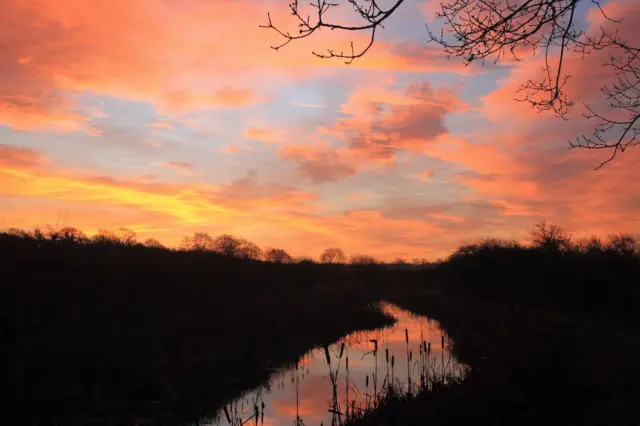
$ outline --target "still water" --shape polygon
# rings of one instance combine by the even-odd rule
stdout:
[[[339,424],[351,413],[372,408],[375,398],[390,382],[405,391],[414,390],[433,377],[441,377],[445,374],[461,375],[464,369],[448,353],[449,340],[439,327],[438,323],[426,317],[416,315],[385,302],[382,306],[384,311],[394,316],[397,321],[394,325],[373,331],[355,332],[328,347],[315,349],[301,357],[298,364],[274,373],[267,384],[245,394],[226,406],[214,419],[203,419],[198,425],[214,426],[256,424],[269,426],[284,425],[326,425]]]

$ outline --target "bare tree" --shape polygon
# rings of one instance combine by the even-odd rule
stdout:
[[[209,251],[213,250],[213,239],[208,233],[196,233],[192,236],[187,236],[183,238],[181,245],[181,249],[191,251]]]
[[[533,247],[550,253],[553,252],[565,252],[571,248],[571,238],[565,230],[558,226],[543,221],[535,225],[535,226],[531,234]]]
[[[592,149],[606,149],[611,151],[611,155],[596,168],[599,168],[615,158],[619,152],[624,152],[627,148],[640,144],[640,48],[634,48],[618,37],[603,31],[604,41],[603,45],[615,49],[616,53],[610,54],[610,61],[607,65],[612,69],[615,75],[615,82],[602,88],[608,102],[608,113],[598,112],[594,107],[586,106],[588,112],[585,117],[596,120],[595,129],[591,135],[583,135],[571,143],[572,147]]]
[[[147,238],[143,243],[144,247],[151,248],[162,249],[166,247],[158,240],[154,238]]]
[[[622,256],[627,256],[629,257],[638,254],[640,247],[638,243],[632,235],[624,233],[620,233],[616,234],[609,235],[609,240],[607,245],[607,249]]]
[[[126,246],[132,246],[136,244],[137,240],[137,236],[135,232],[127,228],[121,227],[114,233],[119,243]]]
[[[97,234],[94,235],[91,240],[95,243],[100,244],[120,245],[125,246],[134,246],[137,240],[137,237],[135,232],[127,228],[122,227],[115,231],[111,231],[106,229],[99,229]]]
[[[10,236],[14,237],[23,238],[27,238],[31,237],[29,232],[19,228],[10,228],[3,232]]]
[[[93,243],[100,244],[107,244],[114,245],[119,244],[119,239],[115,232],[105,229],[99,229],[97,233],[91,239]]]
[[[85,233],[78,229],[73,227],[64,227],[57,232],[58,238],[62,241],[67,242],[84,243],[88,241],[88,239]]]
[[[322,58],[341,58],[346,60],[345,64],[350,64],[356,59],[364,56],[374,43],[377,31],[382,25],[400,6],[405,0],[398,0],[390,7],[385,9],[381,8],[377,0],[348,0],[349,4],[353,7],[356,14],[361,20],[360,24],[331,23],[324,20],[325,16],[331,9],[339,7],[340,3],[324,0],[313,0],[309,6],[314,9],[313,18],[310,13],[304,17],[304,12],[301,12],[298,0],[294,0],[289,6],[292,15],[297,18],[298,30],[293,33],[285,31],[274,25],[270,13],[267,17],[267,23],[261,27],[273,30],[282,36],[284,40],[281,44],[272,46],[276,51],[293,41],[311,36],[323,28],[344,31],[370,31],[369,43],[363,48],[357,50],[351,41],[350,50],[346,53],[328,49],[325,53],[311,52],[316,56]]]
[[[242,239],[240,245],[236,251],[236,256],[240,258],[258,260],[262,256],[262,251],[259,246],[252,242],[247,240]]]
[[[350,264],[353,265],[373,265],[378,263],[378,262],[374,257],[367,255],[353,255],[350,259]]]
[[[292,258],[285,250],[276,248],[270,248],[265,251],[264,260],[268,262],[279,263],[292,263]]]
[[[590,255],[594,255],[601,254],[604,250],[605,246],[600,238],[596,236],[589,236],[591,237],[582,238],[577,241],[574,245],[575,249],[579,252],[583,254]]]
[[[346,262],[346,256],[342,249],[338,248],[328,248],[321,254],[320,261],[325,264],[344,263]]]
[[[235,257],[238,253],[238,251],[243,242],[241,239],[228,234],[224,234],[215,238],[213,242],[213,250],[221,254],[231,257]]]
[[[441,31],[435,33],[427,26],[429,41],[439,45],[448,56],[461,57],[466,64],[479,61],[484,64],[488,60],[496,63],[506,56],[519,61],[527,54],[543,52],[544,64],[541,79],[525,81],[519,89],[519,99],[542,111],[551,111],[565,120],[572,103],[564,89],[570,77],[565,68],[567,56],[571,53],[585,56],[595,51],[607,49],[616,83],[602,88],[608,100],[607,113],[597,111],[595,107],[587,106],[587,118],[597,120],[593,134],[579,136],[570,147],[611,150],[611,155],[598,168],[610,161],[619,153],[639,143],[640,123],[640,49],[631,45],[616,31],[610,31],[602,27],[593,34],[579,28],[576,15],[578,6],[583,0],[447,0],[441,4],[435,18],[444,24]],[[359,23],[335,22],[328,15],[331,10],[348,4],[326,0],[311,0],[311,13],[301,10],[298,0],[294,0],[289,6],[291,14],[295,17],[298,29],[294,32],[284,30],[274,24],[270,13],[263,27],[275,31],[283,38],[283,42],[271,47],[278,50],[293,41],[309,37],[323,29],[351,32],[369,31],[369,42],[363,47],[356,49],[352,41],[348,52],[329,49],[324,53],[312,52],[320,58],[342,58],[349,64],[366,54],[374,43],[377,33],[384,23],[405,1],[394,0],[389,7],[383,8],[380,0],[346,0]],[[613,26],[619,22],[605,13],[598,0],[588,0],[598,7],[607,22]]]

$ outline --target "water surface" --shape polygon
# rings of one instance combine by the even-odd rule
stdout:
[[[304,424],[308,426],[337,424],[353,411],[371,409],[374,398],[389,382],[405,390],[415,389],[431,377],[442,376],[443,372],[461,375],[462,368],[448,353],[449,340],[435,321],[423,316],[415,315],[392,304],[384,303],[381,308],[398,319],[394,325],[372,331],[358,331],[325,348],[317,348],[302,356],[297,365],[275,372],[268,383],[241,396],[221,410],[215,418],[201,421],[199,425],[255,425],[256,421],[267,426]]]

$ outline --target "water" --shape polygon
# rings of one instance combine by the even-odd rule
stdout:
[[[449,341],[435,321],[411,313],[391,304],[383,304],[384,311],[394,316],[398,321],[392,326],[372,331],[352,333],[329,347],[315,349],[304,355],[296,366],[281,370],[273,375],[267,384],[247,393],[226,406],[215,418],[201,421],[198,425],[215,426],[248,424],[255,425],[256,410],[259,424],[267,426],[286,425],[326,425],[339,424],[350,412],[372,408],[373,396],[379,393],[390,381],[405,391],[416,389],[430,377],[442,377],[443,373],[462,374],[462,367],[448,353]],[[377,352],[375,352],[375,344],[372,340],[377,341]],[[407,334],[409,343],[407,348]]]

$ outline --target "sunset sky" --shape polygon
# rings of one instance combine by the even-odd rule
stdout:
[[[568,149],[568,141],[594,125],[582,117],[582,103],[603,104],[599,88],[611,78],[604,54],[568,57],[569,93],[577,103],[566,122],[515,101],[518,85],[539,75],[542,57],[466,67],[427,42],[425,23],[431,20],[439,2],[408,1],[391,19],[368,55],[352,64],[315,58],[310,51],[326,47],[348,50],[349,42],[366,43],[366,34],[321,33],[276,52],[269,47],[280,40],[269,30],[259,28],[270,11],[274,21],[292,29],[286,0],[41,0],[5,0],[0,15],[0,227],[31,227],[45,224],[74,226],[92,235],[100,228],[130,227],[141,239],[152,237],[176,247],[184,235],[197,231],[234,234],[263,246],[282,247],[294,255],[318,256],[325,247],[339,246],[349,254],[370,254],[382,260],[419,257],[434,259],[445,256],[461,242],[486,236],[522,239],[535,222],[544,219],[564,226],[576,236],[623,231],[640,234],[640,147],[629,150],[599,171],[593,171],[608,153]],[[604,9],[615,18],[625,18],[618,27],[629,40],[640,39],[640,1],[607,2]],[[583,2],[578,24],[586,29],[605,25],[592,2]]]

